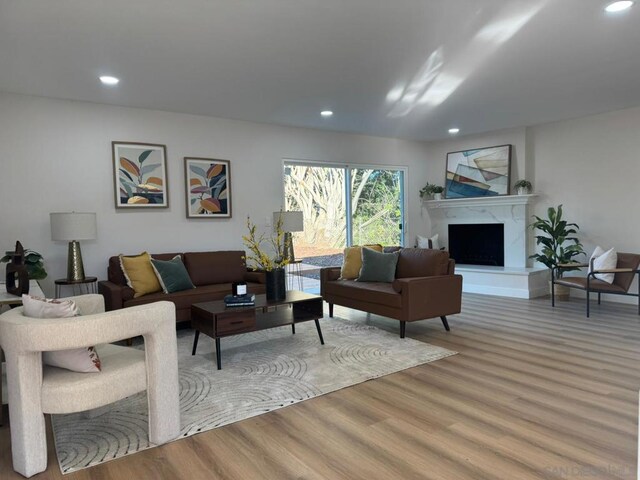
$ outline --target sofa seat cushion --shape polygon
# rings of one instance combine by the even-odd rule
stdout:
[[[82,411],[97,408],[142,391],[146,389],[146,379],[145,352],[141,350],[109,344],[96,346],[102,362],[102,369],[101,373],[93,375],[78,373],[51,366],[44,366],[43,370],[42,393],[42,410],[46,413],[61,414]],[[108,380],[104,377],[112,377],[118,381]],[[118,384],[118,388],[113,387]]]
[[[625,289],[618,285],[614,284],[610,284],[601,280],[591,278],[590,283],[590,290],[595,291],[617,293],[625,293]],[[557,280],[554,283],[566,286],[586,290],[587,286],[587,277],[564,277]]]
[[[190,309],[191,305],[195,303],[210,301],[221,300],[228,294],[232,292],[232,283],[220,283],[222,284],[207,285],[169,294],[159,293],[152,294],[137,298],[124,302],[124,307],[128,307],[145,304],[157,301],[166,300],[174,303],[177,310],[186,309]],[[253,293],[264,293],[264,285],[247,283],[248,292]]]
[[[391,283],[371,282],[359,282],[352,280],[338,280],[325,283],[325,294],[351,298],[355,300],[383,305],[395,308],[402,308],[402,296],[394,290]]]

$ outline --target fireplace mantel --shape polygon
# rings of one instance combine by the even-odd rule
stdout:
[[[535,201],[539,194],[530,194],[526,195],[509,195],[482,197],[462,198],[423,201],[424,205],[429,209],[457,208],[468,207],[483,207],[523,205],[529,205]]]
[[[538,195],[513,195],[435,200],[422,202],[428,211],[431,227],[431,235],[439,234],[441,245],[448,246],[448,224],[467,224],[500,223],[504,224],[504,267],[486,267],[471,265],[456,265],[456,272],[463,274],[463,291],[468,292],[528,298],[544,294],[547,290],[546,284],[547,274],[546,269],[528,267],[528,246],[530,231],[527,227],[531,220],[530,206],[537,200]]]

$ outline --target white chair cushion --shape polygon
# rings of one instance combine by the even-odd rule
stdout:
[[[93,376],[45,365],[43,369],[42,402],[42,412],[47,413],[59,414],[83,411],[100,407],[145,390],[147,385],[145,361],[145,352],[132,348],[108,344],[96,346],[101,360],[102,372]]]
[[[613,248],[606,251],[599,246],[596,246],[589,263],[590,264],[589,271],[591,271],[591,259],[593,259],[593,267],[594,271],[601,270],[615,269],[617,266],[617,251]],[[595,274],[594,277],[607,283],[612,284],[615,277],[615,273],[609,273],[607,274]]]

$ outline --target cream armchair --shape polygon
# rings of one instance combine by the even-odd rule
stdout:
[[[85,295],[72,298],[78,306],[81,316],[57,319],[35,319],[24,316],[20,307],[0,315],[0,345],[5,352],[6,359],[13,465],[16,471],[27,477],[45,471],[47,464],[47,450],[44,414],[63,414],[94,409],[146,390],[149,410],[149,440],[155,444],[162,444],[178,437],[180,429],[179,408],[179,392],[175,319],[175,306],[170,302],[163,301],[104,313],[104,298],[100,295]],[[42,364],[42,352],[78,348],[95,345],[101,360],[102,369],[101,373],[78,373]],[[117,346],[109,343],[142,335],[146,350]]]

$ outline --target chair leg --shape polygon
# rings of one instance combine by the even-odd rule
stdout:
[[[551,277],[551,293],[552,307],[555,307],[555,285],[553,277],[553,269],[551,272],[552,279]]]
[[[400,324],[400,338],[405,338],[406,324],[406,322],[405,321],[401,321]]]
[[[589,289],[587,289],[586,294],[586,317],[589,318],[590,316],[590,293]]]
[[[599,306],[601,303],[601,293],[598,293],[598,300],[597,302]]]
[[[450,331],[450,329],[446,316],[442,316],[440,317],[446,331]]]
[[[41,405],[42,360],[40,353],[29,353],[31,354],[7,352],[6,364],[7,370],[9,401],[11,444],[14,470],[28,478],[47,469],[47,449],[45,420]]]

